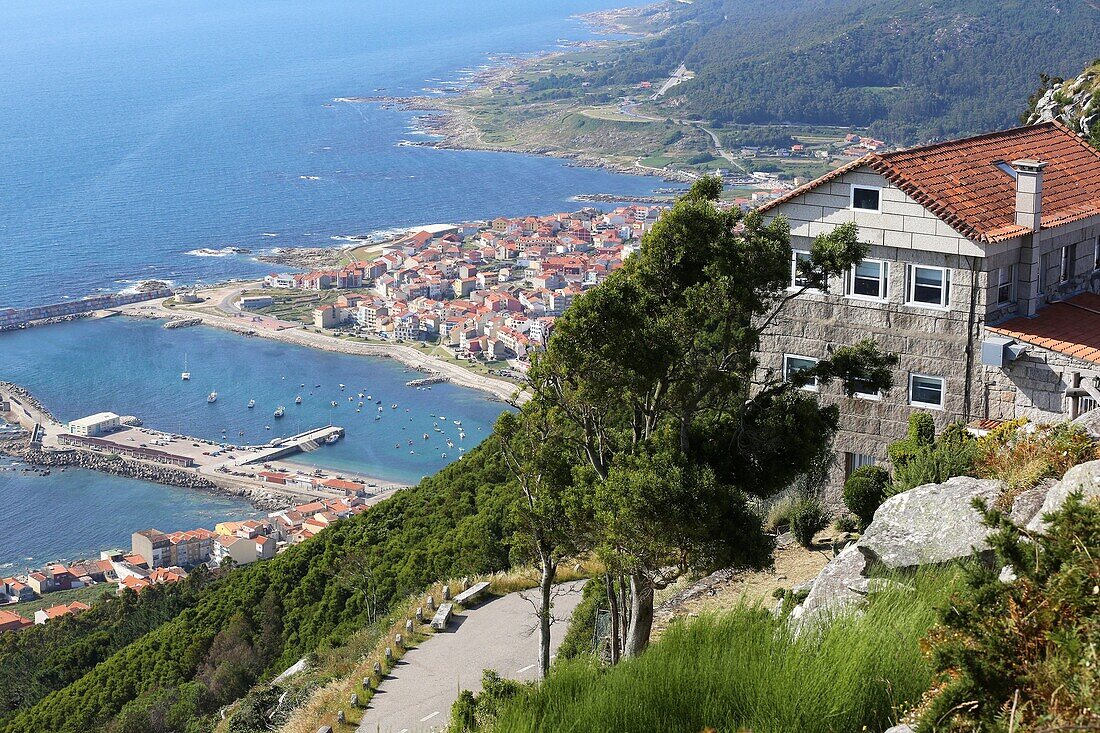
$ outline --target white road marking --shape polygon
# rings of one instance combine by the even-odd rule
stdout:
[[[402,730],[398,732],[400,733],[408,733],[408,729],[406,728],[402,729],[400,729]]]
[[[521,674],[535,667],[535,664],[531,664],[515,671],[515,674]]]
[[[436,711],[432,713],[422,718],[421,718],[419,722],[425,722],[435,717],[436,716],[440,715],[440,711]]]

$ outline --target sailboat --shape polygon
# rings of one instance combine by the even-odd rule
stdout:
[[[184,370],[181,373],[181,379],[184,381],[189,381],[191,377],[191,373],[188,369],[187,362],[187,358],[185,354]]]
[[[212,403],[216,402],[218,395],[216,390],[210,393],[207,398],[207,403]]]

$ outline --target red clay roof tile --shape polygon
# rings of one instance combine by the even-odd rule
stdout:
[[[766,212],[856,168],[867,167],[877,172],[970,240],[989,243],[1020,236],[1029,230],[1015,223],[1015,181],[995,164],[1029,157],[1047,163],[1043,178],[1042,228],[1047,229],[1100,213],[1100,153],[1059,122],[1049,122],[890,153],[872,153],[849,163],[765,205],[761,210]]]

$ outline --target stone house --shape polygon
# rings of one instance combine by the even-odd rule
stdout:
[[[761,207],[766,219],[786,217],[792,233],[792,292],[798,292],[797,259],[806,257],[814,238],[845,222],[854,222],[871,251],[865,261],[829,284],[828,292],[799,292],[761,342],[760,369],[777,377],[811,365],[836,347],[869,338],[901,357],[890,393],[844,396],[839,384],[807,386],[841,407],[841,428],[835,442],[834,489],[856,466],[885,461],[887,444],[904,436],[909,415],[918,410],[932,413],[939,429],[959,420],[981,429],[1018,416],[1046,422],[1075,417],[1100,402],[1100,295],[1100,228],[1100,154],[1066,127],[1052,122],[890,153],[870,153]]]

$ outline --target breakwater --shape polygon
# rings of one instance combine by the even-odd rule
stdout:
[[[152,299],[170,297],[174,291],[160,283],[161,287],[153,287],[141,292],[95,296],[61,303],[23,308],[13,308],[0,310],[0,331],[22,328],[33,322],[46,321],[54,322],[68,320],[74,316],[98,310],[108,309]]]
[[[5,381],[0,381],[0,393],[6,393],[16,404],[27,406],[40,412],[42,415],[51,420],[56,420],[50,411],[36,398],[27,390],[19,385]]]
[[[43,451],[24,440],[0,441],[0,453],[25,462],[33,469],[68,467],[90,470],[115,476],[134,479],[183,488],[199,490],[219,496],[244,498],[258,509],[273,510],[285,508],[292,503],[288,497],[262,490],[244,487],[232,488],[220,485],[202,475],[193,472],[128,460],[117,456],[105,455],[75,450],[55,450]]]

